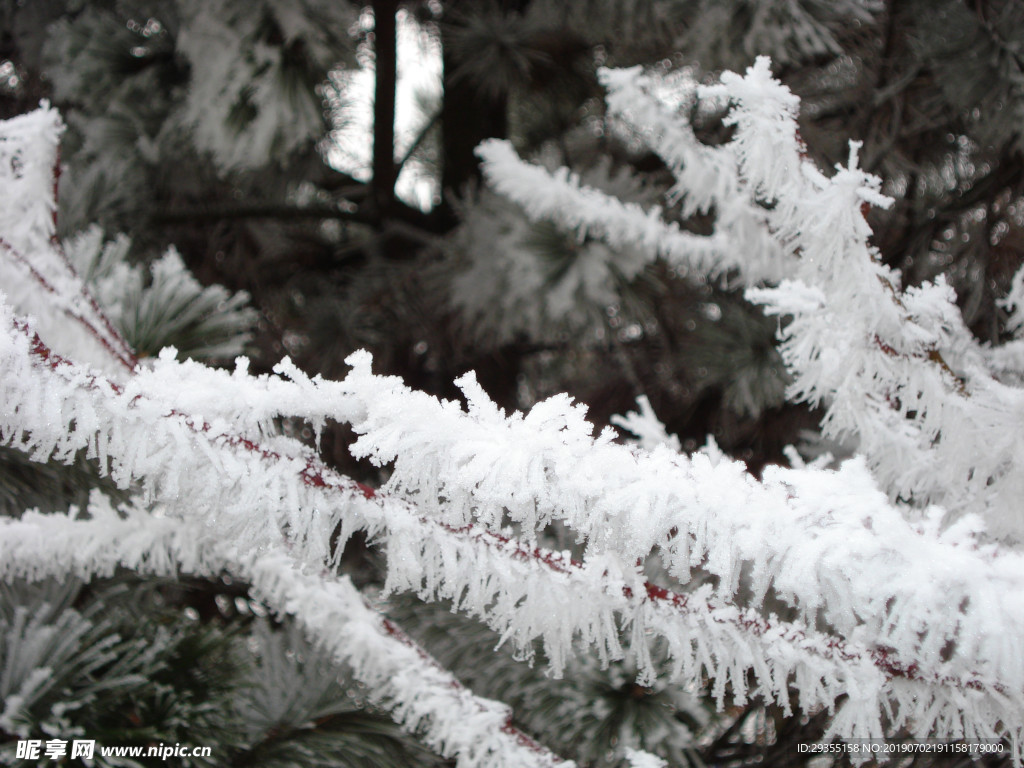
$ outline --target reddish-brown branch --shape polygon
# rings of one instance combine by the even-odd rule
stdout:
[[[61,166],[61,145],[58,143],[56,147],[54,164],[52,171],[53,180],[52,187],[53,206],[52,213],[52,220],[54,235],[56,239],[58,220],[59,182],[62,171]]]
[[[133,370],[139,361],[127,341],[102,309],[89,290],[84,281],[79,279],[80,292],[104,326],[111,338],[115,340],[121,348],[120,352],[114,351],[107,340],[99,336],[89,323],[89,329],[121,364]],[[78,278],[77,271],[69,259],[57,235],[59,203],[59,183],[62,172],[61,161],[61,145],[57,142],[52,170],[53,183],[52,188],[52,212],[53,232],[51,242],[55,250],[60,257],[65,267],[74,278]]]
[[[81,294],[86,300],[97,317],[103,324],[109,336],[105,336],[88,320],[65,305],[61,311],[70,319],[82,326],[86,331],[100,343],[115,360],[129,371],[133,371],[138,361],[128,344],[103,311],[83,282],[79,281]],[[19,251],[4,239],[0,237],[0,248],[28,270],[30,275],[47,293],[56,296],[59,292],[40,271]],[[59,244],[51,243],[73,277],[77,277],[76,272]],[[117,351],[109,340],[114,339],[122,349]]]
[[[937,365],[952,378],[956,385],[957,392],[961,395],[968,396],[964,380],[953,371],[937,349],[930,347],[922,354],[909,355],[901,353],[883,340],[876,334],[873,339],[877,347],[887,356],[896,358],[901,357],[908,357],[933,363]]]
[[[57,293],[56,289],[49,282],[21,253],[4,239],[0,237],[0,248],[6,251],[9,255],[28,269],[31,275],[48,293],[55,294]]]

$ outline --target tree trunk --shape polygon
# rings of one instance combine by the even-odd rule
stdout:
[[[373,145],[373,161],[372,198],[376,216],[384,218],[392,207],[395,181],[394,130],[397,72],[397,47],[396,14],[399,0],[373,0],[374,20],[375,84]]]
[[[473,84],[463,79],[452,79],[459,62],[452,55],[450,42],[453,29],[460,25],[459,13],[472,14],[474,9],[474,2],[452,0],[445,4],[446,15],[442,30],[444,100],[442,110],[442,205],[446,213],[450,216],[452,199],[460,194],[466,183],[480,178],[479,163],[473,152],[477,145],[486,138],[506,138],[508,134],[507,95],[495,98],[482,97]],[[530,0],[505,0],[499,4],[507,12],[523,12]]]

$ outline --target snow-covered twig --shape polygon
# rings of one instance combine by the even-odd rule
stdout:
[[[787,396],[827,408],[821,427],[829,437],[856,437],[878,481],[893,498],[905,498],[921,508],[930,503],[941,503],[951,517],[980,514],[993,534],[1020,537],[1024,527],[1017,503],[1024,488],[1021,416],[1024,393],[1002,385],[977,364],[981,354],[962,321],[952,290],[942,280],[900,292],[899,276],[883,265],[868,240],[871,233],[862,209],[868,204],[887,207],[891,202],[879,193],[881,180],[857,168],[859,143],[851,142],[849,162],[827,178],[799,151],[794,95],[771,78],[768,60],[761,58],[744,76],[726,72],[720,85],[699,89],[703,96],[728,98],[734,105],[728,121],[736,126],[735,144],[741,180],[772,206],[766,218],[773,235],[788,252],[799,257],[790,279],[773,288],[749,289],[746,296],[772,314],[790,318],[781,332],[783,357],[794,380]]]
[[[702,272],[718,273],[733,265],[727,261],[733,253],[732,244],[724,234],[704,236],[685,231],[675,224],[665,222],[658,207],[646,211],[635,203],[624,203],[599,191],[581,184],[579,178],[564,168],[553,173],[521,160],[507,141],[492,139],[480,144],[475,152],[482,160],[483,173],[493,188],[521,206],[531,220],[553,220],[582,239],[588,235],[603,239],[614,247],[639,247],[650,253],[652,262],[659,255]]]
[[[257,596],[278,614],[293,616],[312,639],[331,653],[337,661],[348,664],[376,702],[392,711],[397,722],[445,756],[456,757],[459,768],[524,767],[529,768],[572,767],[513,726],[511,710],[504,704],[475,696],[404,633],[400,627],[371,608],[347,578],[301,567],[282,547],[249,552],[189,522],[132,508],[115,511],[105,499],[94,493],[87,519],[72,515],[27,513],[20,520],[0,519],[0,579],[38,579],[73,575],[85,579],[110,575],[123,566],[143,574],[213,576],[225,571],[251,583]]]
[[[787,397],[826,408],[822,428],[827,437],[856,441],[885,493],[921,508],[941,503],[950,519],[979,514],[993,536],[1024,539],[1024,522],[1016,503],[1024,493],[1024,422],[1024,393],[995,379],[986,366],[1014,371],[1014,350],[1002,354],[981,349],[963,323],[952,290],[942,281],[901,291],[899,275],[880,263],[863,210],[869,205],[887,207],[891,201],[880,193],[881,180],[857,168],[858,143],[852,142],[849,161],[828,178],[806,155],[797,129],[798,98],[772,77],[768,60],[762,56],[745,74],[724,73],[718,85],[682,84],[684,103],[694,98],[732,105],[724,122],[737,128],[731,140],[715,148],[700,144],[688,123],[658,99],[656,79],[635,69],[602,71],[612,116],[628,124],[662,156],[678,180],[670,195],[683,200],[683,213],[715,211],[715,232],[704,239],[682,231],[677,223],[662,221],[660,209],[645,211],[584,187],[564,168],[553,173],[521,161],[507,143],[489,142],[480,148],[485,174],[494,188],[522,206],[533,219],[550,219],[569,229],[602,238],[616,246],[630,245],[706,276],[736,273],[747,286],[774,279],[778,285],[748,288],[746,297],[780,319],[781,351],[793,380]]]
[[[58,140],[65,127],[58,112],[44,103],[39,110],[5,121],[0,136],[0,164],[10,170],[3,175],[4,183],[0,188],[0,278],[9,298],[24,312],[31,311],[50,336],[61,342],[60,352],[70,351],[112,373],[130,372],[137,362],[131,349],[111,323],[69,261],[56,235],[56,186],[59,175]]]

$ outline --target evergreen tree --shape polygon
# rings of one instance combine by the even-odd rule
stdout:
[[[171,511],[165,528],[149,519],[175,495],[146,453],[118,455],[116,434],[87,444],[33,436],[13,388],[7,392],[0,485],[9,534],[28,554],[5,553],[0,728],[6,760],[19,740],[84,736],[116,744],[215,744],[211,765],[439,764],[374,707],[390,710],[433,751],[489,766],[516,746],[520,761],[549,759],[530,737],[581,765],[658,764],[641,749],[677,764],[807,763],[794,745],[834,733],[902,735],[1012,735],[1022,687],[1009,659],[1017,620],[1012,606],[996,618],[979,614],[995,577],[963,552],[975,546],[1004,566],[1012,596],[1019,529],[1014,437],[993,437],[1012,411],[1000,388],[1019,385],[1020,265],[1024,13],[1017,4],[656,0],[376,2],[54,2],[5,6],[2,111],[12,117],[48,98],[63,112],[56,250],[49,252],[52,119],[7,124],[3,290],[56,353],[105,365],[115,381],[142,359],[137,394],[223,437],[195,476],[211,478],[212,528],[228,540],[263,542],[266,564],[184,540],[191,512]],[[673,448],[719,469],[705,480],[745,489],[764,473],[763,504],[785,486],[813,512],[805,540],[762,560],[738,529],[679,531],[694,553],[683,578],[675,548],[640,539],[616,548],[552,498],[605,499],[569,483],[556,448],[523,431],[545,457],[551,496],[508,485],[487,459],[520,460],[493,408],[534,409],[530,429],[560,424],[592,466],[578,413],[546,399],[565,390],[587,404],[595,424],[616,423],[651,451],[650,479]],[[863,605],[809,549],[850,550],[819,530],[866,536],[813,490],[820,481],[867,516],[867,528],[961,564],[961,607],[928,613],[935,595],[881,568],[905,593],[855,569],[878,593]],[[269,484],[290,507],[285,554],[260,526],[263,500],[244,494],[255,519],[234,518],[210,467],[252,475],[221,449],[251,446],[302,469],[299,491]],[[524,570],[527,592],[497,578],[477,596],[457,570],[491,563],[462,538],[435,551],[407,502],[454,535],[479,524],[469,538],[539,549],[576,592]],[[395,142],[396,29],[414,24],[439,47],[444,66],[440,91],[423,95],[419,126]],[[375,71],[370,167],[333,168],[330,147],[355,96],[350,76],[359,63]],[[467,724],[437,722],[437,691],[394,682],[417,667],[401,625],[475,693],[511,703],[516,719],[448,682]],[[615,603],[604,621],[633,621],[633,637],[610,641],[608,627],[569,610],[564,627],[544,624],[561,594],[609,596],[604,579],[650,595],[652,617]],[[344,585],[273,567],[287,557],[343,570],[367,595],[404,590],[449,601],[484,624],[408,599],[373,604],[394,618],[379,625]],[[414,409],[418,400],[349,356],[362,347],[374,352],[374,369],[435,395],[468,399],[471,417],[449,429],[477,436],[476,447],[431,440],[445,414]],[[784,128],[797,112],[758,70],[707,89],[725,68],[742,72],[762,53],[801,101],[798,133],[766,150],[757,103]],[[338,471],[386,491],[352,523],[316,501]],[[660,613],[666,593],[711,611],[688,620],[698,648],[691,668]],[[870,658],[889,698],[882,717],[850,687],[849,659]],[[414,163],[437,184],[437,206],[425,213],[395,192]],[[809,214],[801,155],[823,168],[843,163],[832,185],[812,180],[825,203]],[[833,646],[790,683],[784,643]],[[873,265],[860,282],[838,258],[871,231]],[[246,352],[252,360],[230,377],[177,365],[164,349],[216,366]],[[293,380],[254,399],[247,375],[269,373],[285,352],[299,365],[273,369]],[[364,401],[329,411],[327,385],[301,372],[339,378]],[[112,550],[95,561],[60,537],[74,527],[80,547],[109,536]],[[816,467],[858,452],[876,478],[855,463],[821,481]],[[56,549],[52,582],[33,557],[43,531]],[[838,178],[874,207],[856,224]],[[612,504],[631,509],[645,484],[623,480]],[[192,445],[189,431],[149,424],[164,440]],[[558,634],[577,630],[596,649],[575,653]],[[970,618],[982,639],[972,648],[953,623]],[[356,628],[328,634],[341,605]],[[393,642],[392,676],[371,661]],[[43,520],[73,504],[89,519]],[[323,519],[324,542],[293,515]],[[924,558],[895,561],[935,579]],[[864,140],[855,163],[847,156],[849,138]],[[815,221],[834,225],[831,251]],[[647,558],[640,580],[623,564]],[[998,545],[974,531],[979,514]],[[90,429],[77,410],[68,433]],[[825,593],[816,603],[799,579]]]

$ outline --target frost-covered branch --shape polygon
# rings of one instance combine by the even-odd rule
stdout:
[[[951,641],[956,647],[941,675],[995,665],[1020,676],[1016,650],[1004,653],[1006,637],[1016,635],[1024,618],[1015,606],[1024,584],[1024,562],[1018,554],[983,545],[974,537],[971,520],[942,531],[937,508],[923,523],[909,523],[876,487],[860,461],[849,462],[838,471],[769,469],[757,483],[739,462],[683,456],[665,449],[647,453],[615,444],[607,432],[595,437],[580,408],[562,397],[543,402],[526,415],[505,416],[490,403],[471,379],[462,380],[470,411],[420,399],[373,385],[359,359],[346,384],[361,393],[367,417],[354,425],[361,436],[352,450],[394,468],[385,491],[418,500],[419,507],[456,526],[474,520],[496,531],[507,517],[529,533],[557,519],[586,540],[589,554],[614,556],[622,563],[633,563],[657,548],[670,573],[685,584],[697,564],[720,578],[719,595],[733,597],[744,568],[750,568],[755,596],[772,590],[798,608],[811,624],[818,612],[844,635],[869,638],[880,647],[892,647],[926,668],[936,668],[940,650]]]
[[[832,707],[853,689],[871,692],[848,700],[833,723],[836,736],[881,734],[881,713],[895,704],[901,718],[924,730],[955,717],[976,733],[997,734],[993,712],[1019,706],[1020,649],[1005,642],[1017,633],[1024,567],[1014,555],[994,556],[954,532],[914,531],[877,491],[864,491],[865,475],[856,465],[837,473],[789,470],[758,485],[736,464],[660,451],[635,453],[603,436],[594,441],[579,409],[558,398],[521,417],[504,418],[469,379],[463,382],[472,404],[468,413],[370,374],[368,358],[354,358],[355,372],[342,383],[245,379],[244,371],[204,374],[221,380],[221,396],[252,387],[248,403],[271,402],[259,393],[271,391],[284,403],[337,403],[357,415],[358,450],[389,462],[400,454],[388,495],[380,496],[328,471],[298,448],[286,453],[283,438],[271,449],[232,435],[225,421],[190,418],[146,391],[146,375],[120,388],[43,352],[24,332],[12,331],[3,352],[6,368],[18,373],[3,391],[16,413],[0,430],[38,457],[67,456],[90,444],[122,484],[134,480],[170,515],[244,552],[270,551],[286,539],[296,560],[320,567],[338,556],[329,539],[339,528],[341,544],[358,528],[381,540],[388,555],[388,589],[412,590],[424,598],[453,600],[456,607],[483,619],[522,650],[539,638],[556,673],[580,640],[609,659],[622,657],[618,628],[628,626],[643,675],[653,673],[645,652],[652,637],[664,641],[680,681],[715,680],[716,696],[746,697],[748,671],[756,681],[749,693],[787,705],[790,686],[796,686],[802,708]],[[559,517],[591,541],[583,564],[512,540],[500,530],[502,508],[528,531]],[[657,545],[674,575],[685,581],[697,561],[721,578],[722,588],[679,597],[646,583],[632,563]],[[786,623],[731,604],[743,564],[753,568],[755,591],[774,590],[804,612],[805,622]],[[849,639],[840,640],[812,629],[817,611]],[[953,596],[969,607],[939,623],[934,616]],[[168,357],[159,380],[172,392],[216,390],[174,385]],[[961,621],[983,632],[974,646],[959,632]],[[949,640],[957,644],[952,658],[941,662],[939,653]],[[31,420],[45,402],[50,426]],[[375,444],[384,435],[392,455]]]
[[[60,341],[59,352],[72,352],[112,373],[130,371],[136,363],[133,352],[111,323],[73,267],[56,236],[56,187],[59,171],[57,147],[64,126],[59,114],[45,103],[40,110],[5,121],[0,136],[0,166],[6,169],[0,189],[0,277],[5,292],[22,312],[31,312],[45,335]]]
[[[782,354],[793,377],[789,397],[827,407],[822,426],[827,436],[855,436],[878,479],[892,496],[911,500],[919,506],[937,501],[953,516],[980,514],[995,534],[1018,536],[1024,527],[1017,504],[1022,488],[1020,459],[1024,454],[1019,428],[1022,394],[999,384],[976,364],[976,345],[965,328],[952,291],[943,281],[899,292],[899,276],[880,263],[863,212],[865,204],[888,206],[890,201],[879,194],[880,181],[857,167],[858,144],[852,142],[848,164],[827,179],[808,159],[799,155],[794,97],[771,77],[767,60],[761,58],[743,77],[726,72],[720,85],[701,89],[705,96],[724,96],[735,105],[728,121],[736,126],[735,144],[742,180],[772,205],[767,218],[774,237],[799,260],[792,279],[774,288],[748,290],[747,296],[773,314],[791,318],[782,332]]]
[[[308,634],[339,662],[348,663],[374,700],[391,711],[404,728],[420,735],[442,755],[456,757],[459,768],[573,766],[560,759],[511,725],[511,712],[505,704],[474,696],[391,621],[370,607],[347,578],[305,569],[282,548],[247,551],[188,522],[134,508],[115,511],[104,498],[94,494],[86,520],[76,515],[26,513],[20,520],[0,519],[0,578],[33,580],[74,575],[84,579],[110,575],[123,566],[143,574],[213,576],[226,570],[252,584],[256,594],[275,612],[293,616]]]
[[[952,292],[943,281],[900,291],[900,276],[880,263],[864,213],[868,205],[887,207],[891,202],[880,193],[880,180],[857,168],[858,144],[852,143],[849,162],[826,177],[806,155],[797,128],[798,98],[771,76],[768,60],[762,57],[743,75],[724,73],[718,85],[674,84],[673,98],[685,107],[701,101],[731,105],[725,123],[736,127],[733,139],[715,148],[700,144],[687,120],[658,95],[667,85],[635,69],[602,71],[612,116],[628,125],[661,155],[678,180],[669,197],[681,199],[683,215],[714,211],[715,232],[704,239],[682,231],[677,223],[662,221],[660,209],[645,211],[584,187],[565,168],[553,173],[521,161],[507,143],[486,143],[480,150],[491,186],[523,207],[532,219],[546,218],[580,234],[600,237],[615,245],[640,245],[651,259],[661,257],[710,277],[735,270],[746,284],[777,280],[777,286],[748,289],[747,298],[783,319],[781,352],[793,379],[788,397],[827,409],[821,426],[827,437],[854,439],[885,492],[922,510],[930,503],[941,504],[950,518],[979,514],[993,535],[1021,539],[1024,526],[1016,501],[1024,494],[1022,392],[995,379],[989,369],[1013,375],[1019,355],[1014,348],[991,352],[981,349],[965,327]]]
[[[477,155],[483,160],[482,171],[492,187],[521,206],[532,220],[552,220],[583,238],[589,235],[603,239],[614,247],[638,247],[650,253],[652,260],[658,256],[704,271],[717,273],[731,266],[727,261],[733,251],[726,235],[703,236],[682,230],[677,224],[664,222],[660,208],[656,207],[646,211],[636,203],[624,203],[580,183],[579,178],[564,168],[552,173],[543,168],[521,161],[508,141],[488,140],[477,148]]]
[[[790,267],[767,225],[767,212],[741,180],[734,145],[730,142],[713,148],[700,142],[681,110],[694,107],[698,85],[684,72],[671,83],[664,83],[644,73],[640,67],[625,69],[601,69],[598,76],[607,91],[606,100],[609,116],[616,119],[641,137],[650,149],[659,155],[676,178],[676,183],[668,193],[669,201],[680,201],[682,217],[687,218],[697,213],[715,212],[716,232],[727,235],[730,249],[724,256],[725,265],[734,270],[743,283],[752,284],[764,280],[778,280],[786,275]],[[678,102],[673,110],[661,97],[669,94]]]
[[[147,381],[162,381],[168,392],[218,391],[174,380],[166,357],[163,370],[119,388],[33,349],[25,333],[12,332],[3,359],[18,374],[3,393],[19,414],[0,429],[38,457],[65,456],[90,444],[122,484],[135,479],[154,502],[215,538],[266,550],[289,540],[295,558],[313,565],[334,562],[331,534],[340,529],[342,543],[358,528],[381,540],[388,555],[388,589],[413,590],[422,597],[451,599],[458,608],[483,619],[522,650],[539,638],[556,673],[580,640],[607,658],[621,658],[619,626],[628,626],[643,675],[653,673],[645,652],[651,637],[664,640],[680,681],[715,680],[716,696],[746,697],[748,671],[757,680],[750,693],[787,705],[792,684],[805,711],[847,699],[832,727],[837,736],[882,735],[881,714],[894,706],[899,721],[927,731],[954,718],[973,733],[994,735],[1007,707],[1020,710],[1021,649],[1006,639],[1020,637],[1024,568],[1019,556],[980,547],[964,528],[920,530],[904,521],[855,462],[839,472],[779,470],[757,484],[738,463],[682,456],[664,449],[647,454],[612,443],[607,433],[594,440],[580,410],[561,398],[541,404],[528,415],[505,418],[467,378],[468,413],[370,374],[368,357],[355,357],[353,374],[340,383],[264,378],[249,383],[242,368],[231,374],[205,371],[228,402],[276,402],[340,404],[361,436],[353,451],[396,464],[384,497],[330,473],[297,447],[285,452],[282,438],[266,449],[247,438],[234,438],[226,420],[198,421],[146,392]],[[583,564],[513,541],[500,529],[505,511],[528,532],[559,518],[584,536],[589,545]],[[720,578],[720,588],[677,597],[648,585],[633,564],[656,546],[673,575],[685,582],[696,563]],[[733,605],[742,568],[750,567],[757,595],[771,589],[803,612],[802,623],[782,622]],[[818,613],[848,639],[841,640],[812,630]],[[32,418],[36,398],[47,404],[52,434]],[[956,649],[945,662],[940,656],[950,642]],[[948,611],[950,600],[965,606],[962,613]],[[249,400],[231,396],[251,386]],[[90,439],[78,425],[99,430]]]

